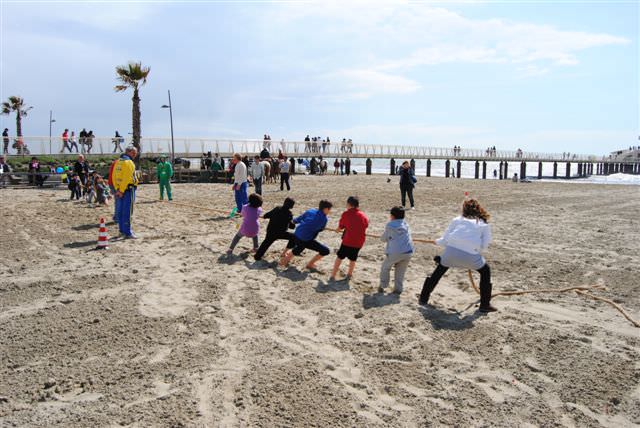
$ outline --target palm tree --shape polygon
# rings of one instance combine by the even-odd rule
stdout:
[[[141,121],[139,87],[145,84],[150,71],[150,67],[143,67],[141,62],[130,62],[125,66],[116,66],[117,79],[122,83],[114,88],[116,92],[126,91],[129,88],[133,88],[132,107],[133,144],[138,151],[138,157],[141,152],[141,146],[140,142],[141,134]]]
[[[15,111],[16,113],[16,133],[17,137],[22,137],[22,127],[21,122],[23,117],[27,116],[27,112],[34,107],[29,107],[25,108],[24,100],[20,97],[16,96],[10,96],[7,101],[2,103],[2,115],[8,115]]]

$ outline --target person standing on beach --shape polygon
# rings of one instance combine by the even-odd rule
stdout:
[[[164,200],[164,194],[165,188],[167,194],[168,200],[171,201],[172,199],[172,191],[170,181],[173,176],[173,169],[171,163],[167,159],[168,156],[166,154],[162,154],[158,163],[157,168],[157,175],[159,183],[160,191],[160,200]]]
[[[8,128],[5,128],[2,134],[3,140],[3,154],[8,154],[8,149],[10,140],[9,136],[9,132]]]
[[[74,165],[74,171],[78,176],[80,180],[83,189],[82,196],[86,195],[86,188],[85,188],[90,167],[88,163],[83,155],[79,155],[77,160]]]
[[[255,194],[262,195],[262,184],[264,172],[264,166],[262,165],[260,156],[256,155],[250,169],[251,175],[255,190]]]
[[[347,157],[344,164],[345,168],[346,175],[349,176],[351,172],[351,161],[349,157]]]
[[[291,198],[286,197],[282,206],[278,206],[263,215],[263,218],[270,220],[267,226],[266,236],[254,256],[255,260],[261,260],[268,249],[276,240],[286,239],[288,242],[281,255],[283,258],[288,248],[293,248],[294,240],[294,235],[287,230],[294,229],[293,216],[291,210],[295,206],[295,201]]]
[[[242,210],[242,207],[248,203],[248,187],[247,168],[245,164],[242,160],[242,157],[238,152],[233,155],[232,161],[234,181],[233,188],[237,211],[239,214]]]
[[[112,219],[117,225],[118,221],[118,212],[121,198],[115,197],[116,192],[114,183],[113,178],[113,173],[116,165],[120,160],[117,158],[112,161],[110,168],[108,176],[107,181],[111,194],[114,195],[114,213]]]
[[[410,205],[412,211],[414,209],[414,205],[413,190],[415,186],[416,179],[411,169],[408,161],[403,161],[400,171],[400,179],[401,201],[403,207],[407,206],[406,205],[406,197],[408,194]]]
[[[325,256],[330,254],[329,248],[316,240],[317,235],[324,229],[328,221],[328,216],[332,207],[332,202],[325,200],[321,200],[318,209],[310,209],[306,211],[300,216],[292,220],[297,226],[294,233],[294,246],[292,250],[288,250],[282,258],[280,264],[285,268],[294,256],[300,256],[305,249],[309,249],[318,252],[306,265],[306,269],[316,269],[316,263]]]
[[[454,267],[477,270],[480,274],[480,311],[484,313],[498,311],[490,304],[492,287],[489,266],[481,253],[487,249],[492,239],[491,228],[488,224],[489,215],[475,199],[469,199],[464,201],[461,215],[452,220],[442,238],[435,240],[436,244],[445,247],[443,254],[435,258],[437,265],[432,274],[426,278],[419,299],[419,305],[427,305],[431,294],[441,278],[450,267]]]
[[[341,245],[337,253],[337,255],[330,278],[331,281],[335,281],[338,271],[343,260],[347,257],[350,261],[346,278],[348,280],[352,278],[359,252],[365,243],[366,235],[366,230],[369,224],[368,218],[359,208],[359,201],[357,197],[351,196],[347,199],[347,210],[343,212],[339,221],[337,232],[343,233]]]
[[[6,182],[10,180],[10,176],[11,170],[10,166],[6,163],[4,155],[0,155],[0,187],[5,188],[6,186]]]
[[[120,199],[120,203],[117,206],[117,213],[116,213],[120,234],[127,239],[136,239],[137,237],[132,230],[132,219],[134,208],[136,192],[138,181],[133,160],[137,154],[137,149],[132,146],[128,146],[114,167],[113,176],[113,181],[116,192],[115,197]]]
[[[286,183],[287,191],[290,191],[289,176],[289,171],[290,165],[288,161],[286,155],[283,160],[280,164],[280,190],[282,191],[284,190],[284,186]]]

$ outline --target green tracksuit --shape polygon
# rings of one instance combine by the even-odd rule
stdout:
[[[172,193],[171,189],[170,180],[173,175],[173,169],[171,163],[164,161],[160,161],[157,166],[157,174],[159,182],[160,188],[160,199],[163,200],[164,198],[164,191],[166,187],[168,199],[172,201]]]

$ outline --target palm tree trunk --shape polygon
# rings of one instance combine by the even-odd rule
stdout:
[[[21,120],[21,115],[19,109],[16,113],[16,129],[17,137],[22,137]]]
[[[134,88],[134,94],[132,100],[132,116],[133,138],[133,144],[136,148],[138,152],[137,159],[135,160],[136,164],[137,164],[141,154],[141,123],[140,100],[138,90],[137,88]]]

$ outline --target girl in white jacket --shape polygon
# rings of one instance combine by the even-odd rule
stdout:
[[[436,244],[445,247],[443,254],[435,258],[437,265],[433,273],[425,280],[419,300],[419,305],[427,305],[430,295],[443,275],[450,267],[454,267],[477,270],[481,274],[480,285],[481,296],[480,303],[480,312],[493,312],[497,310],[490,303],[492,286],[490,276],[490,269],[481,253],[487,249],[491,240],[491,229],[488,223],[489,215],[475,199],[469,199],[464,202],[462,209],[462,215],[453,219],[442,238],[436,240]]]

